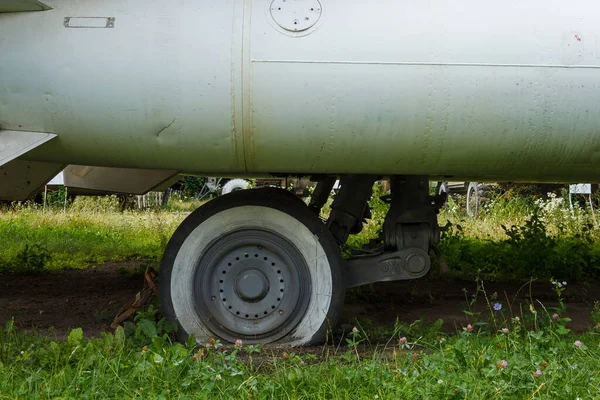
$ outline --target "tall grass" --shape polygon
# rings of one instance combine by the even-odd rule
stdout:
[[[594,213],[584,204],[575,201],[572,208],[567,200],[550,193],[547,197],[525,197],[507,192],[490,194],[482,203],[478,215],[471,217],[466,215],[463,196],[451,196],[437,218],[442,229],[441,242],[437,247],[450,271],[450,276],[470,278],[482,273],[489,279],[518,279],[559,277],[569,279],[579,279],[600,278],[600,235]],[[373,216],[360,234],[351,236],[348,242],[351,248],[360,248],[373,239],[381,238],[383,219],[389,206],[378,198],[383,194],[376,185],[370,204]],[[440,259],[434,256],[434,270]]]
[[[21,271],[32,269],[84,268],[95,263],[131,259],[159,259],[171,235],[186,214],[173,212],[151,211],[118,211],[118,206],[109,201],[83,205],[76,202],[65,212],[58,210],[44,210],[30,206],[0,213],[0,239],[2,246],[0,253],[0,271]],[[35,255],[31,261],[31,265],[24,265],[24,254],[36,248],[47,252],[50,257],[41,266],[36,264]]]
[[[440,223],[448,226],[443,234],[439,248],[451,270],[467,276],[473,276],[479,271],[487,274],[488,278],[509,279],[525,279],[530,277],[547,278],[552,276],[570,279],[600,278],[600,235],[592,211],[576,203],[572,208],[564,198],[551,194],[546,199],[526,197],[510,197],[502,196],[492,197],[484,204],[476,217],[467,217],[456,204],[455,199],[451,199],[447,208],[440,213]]]
[[[572,279],[600,278],[600,236],[593,216],[589,209],[576,203],[572,209],[563,198],[551,195],[545,199],[503,194],[489,196],[476,217],[466,217],[463,206],[464,198],[452,196],[438,217],[439,224],[446,227],[438,248],[453,275],[469,278],[483,272],[488,278],[503,279],[526,279],[530,277],[547,278],[551,276]],[[0,271],[18,271],[69,268],[84,268],[92,264],[129,259],[159,259],[172,233],[190,210],[202,204],[174,196],[165,208],[146,211],[121,211],[116,197],[95,199],[79,198],[64,212],[61,207],[44,209],[30,205],[0,213]],[[389,207],[380,197],[384,194],[377,185],[369,204],[373,214],[360,234],[350,236],[344,254],[349,257],[351,250],[380,241],[384,217]],[[323,211],[322,217],[326,219],[329,208],[329,202]]]

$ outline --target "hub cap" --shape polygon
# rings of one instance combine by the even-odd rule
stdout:
[[[243,301],[254,302],[262,300],[268,292],[269,288],[269,282],[264,274],[260,270],[254,269],[248,269],[238,275],[235,284],[235,292]]]

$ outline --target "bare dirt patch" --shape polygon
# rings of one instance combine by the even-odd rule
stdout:
[[[143,261],[133,262],[112,262],[84,270],[71,270],[34,275],[12,274],[0,274],[0,321],[4,322],[14,317],[16,326],[25,330],[35,330],[61,339],[73,328],[81,327],[87,337],[98,336],[101,332],[110,330],[110,324],[120,308],[129,301],[143,288],[144,278],[137,270]]]
[[[16,325],[21,329],[30,331],[34,330],[58,338],[64,338],[71,328],[82,327],[87,337],[99,336],[100,332],[111,331],[110,324],[120,308],[134,297],[144,286],[144,276],[138,272],[143,261],[108,263],[84,270],[63,271],[36,275],[0,274],[0,324],[14,317]],[[396,321],[410,323],[422,317],[427,325],[440,318],[445,321],[443,329],[448,332],[453,332],[470,322],[463,311],[466,307],[464,288],[469,298],[476,290],[475,282],[466,281],[422,280],[418,281],[380,283],[367,288],[351,292],[348,296],[341,323],[346,329],[358,321],[367,322],[373,327],[392,327]],[[541,303],[546,307],[557,306],[556,296],[547,282],[535,282],[531,286],[525,283],[485,283],[487,296],[496,293],[505,313],[517,315],[528,312],[528,302],[533,302],[541,312]],[[595,301],[600,300],[600,282],[595,282],[570,283],[564,293],[568,307],[568,316],[573,320],[568,326],[576,331],[583,331],[594,325],[589,315]],[[482,295],[472,311],[490,314]]]

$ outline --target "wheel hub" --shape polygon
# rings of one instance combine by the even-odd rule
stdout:
[[[288,268],[281,259],[270,251],[265,249],[261,246],[243,246],[233,250],[229,256],[224,257],[220,265],[219,288],[219,296],[222,303],[231,314],[243,319],[259,319],[269,315],[276,310],[286,312],[282,309],[278,309],[285,293],[285,284],[284,273]]]
[[[242,337],[246,340],[260,339],[263,335],[275,339],[288,333],[297,324],[307,307],[311,284],[307,266],[295,247],[283,237],[271,232],[254,229],[233,232],[215,240],[200,260],[195,279],[194,290],[198,312],[221,337],[229,337],[232,341]]]

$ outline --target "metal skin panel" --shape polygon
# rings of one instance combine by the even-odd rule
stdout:
[[[251,128],[247,134],[246,165],[256,171],[287,170],[291,171],[446,175],[476,178],[480,180],[569,181],[575,179],[598,182],[600,169],[600,61],[599,32],[600,3],[589,1],[484,2],[468,0],[458,2],[434,1],[323,1],[323,15],[314,29],[307,34],[282,33],[274,27],[267,11],[270,1],[253,2],[250,63],[252,91],[248,95],[253,112]]]
[[[8,131],[0,130],[0,166],[5,164],[34,148],[56,137],[54,134],[39,132],[13,131]]]
[[[26,161],[19,159],[15,159],[8,163],[0,166],[0,200],[21,200],[29,198],[32,195],[41,191],[44,185],[55,175],[64,168],[64,164],[49,163]]]
[[[36,0],[3,0],[0,4],[0,13],[5,13],[33,11],[42,11],[50,9],[47,5],[40,1]]]
[[[419,0],[393,1],[320,0],[323,9],[316,24],[301,32],[287,31],[271,17],[271,0],[181,0],[175,3],[162,0],[81,0],[76,2],[46,1],[54,9],[40,13],[0,14],[0,125],[2,129],[53,132],[59,137],[23,156],[29,160],[126,168],[168,169],[186,172],[230,175],[296,172],[317,173],[427,174],[433,176],[453,176],[455,180],[568,181],[598,181],[600,166],[600,24],[600,3],[592,0],[505,2]]]
[[[135,0],[101,1],[94,0],[66,1],[47,1],[53,10],[37,13],[0,14],[0,125],[3,129],[52,131],[58,135],[54,142],[26,155],[29,160],[64,161],[70,164],[177,170],[244,172],[243,160],[237,154],[235,123],[234,71],[241,73],[234,65],[241,55],[241,45],[233,46],[234,36],[241,36],[241,22],[235,24],[234,11],[242,12],[242,4],[231,0],[215,2],[188,0],[173,2],[158,0]],[[112,27],[66,27],[65,18],[80,19],[84,17],[114,18]]]
[[[64,185],[68,187],[89,189],[95,191],[100,191],[112,193],[144,194],[176,175],[178,171],[162,170],[154,170],[115,168],[69,165],[64,171]]]

